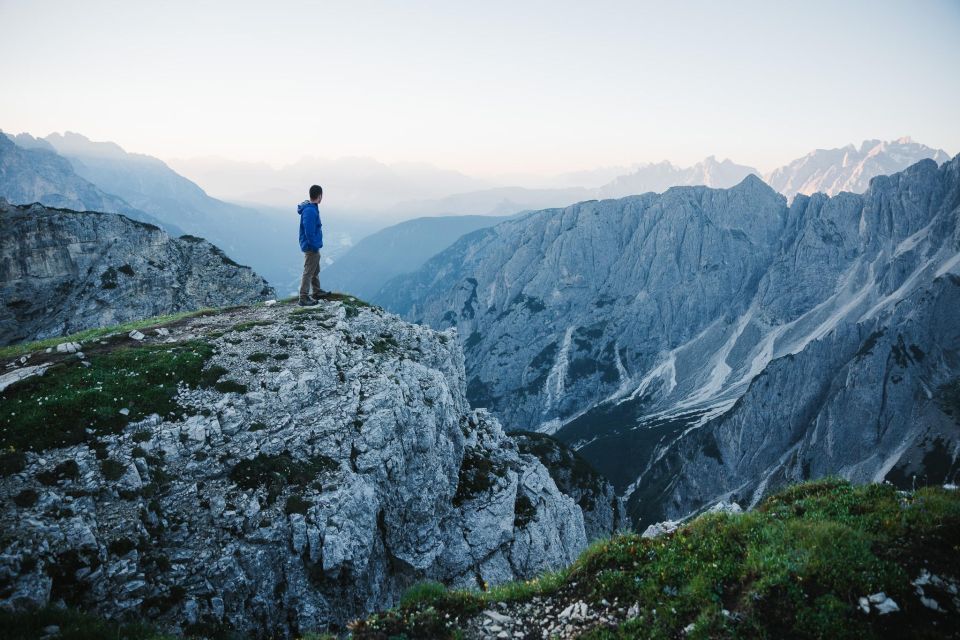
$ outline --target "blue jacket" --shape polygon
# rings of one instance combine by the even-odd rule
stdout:
[[[300,216],[299,237],[300,247],[303,252],[312,251],[318,251],[323,247],[322,224],[319,215],[318,204],[305,201],[298,205],[297,211]]]

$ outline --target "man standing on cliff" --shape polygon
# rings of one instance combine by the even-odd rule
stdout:
[[[315,306],[323,294],[328,293],[320,288],[319,274],[320,266],[320,255],[319,250],[323,247],[322,226],[319,214],[319,204],[322,199],[322,188],[318,185],[312,185],[309,190],[309,200],[298,205],[298,212],[300,216],[299,239],[301,249],[304,254],[304,267],[299,294],[299,306]]]

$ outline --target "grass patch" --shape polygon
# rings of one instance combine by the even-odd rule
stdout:
[[[272,503],[281,492],[289,485],[305,486],[322,473],[335,471],[339,466],[333,459],[323,455],[319,455],[303,460],[294,459],[288,452],[275,455],[258,454],[255,458],[240,461],[230,470],[229,479],[243,489],[256,489],[260,487],[266,487],[268,503]]]
[[[381,333],[379,338],[373,341],[372,346],[373,352],[376,354],[382,354],[387,352],[392,348],[398,348],[399,345],[396,339],[391,335],[387,333]]]
[[[224,380],[214,384],[214,388],[221,393],[232,393],[245,394],[248,390],[246,385],[232,380]]]
[[[0,452],[0,477],[5,477],[21,471],[25,468],[26,462],[26,458],[23,452],[12,450]]]
[[[447,593],[447,589],[443,584],[433,581],[428,581],[415,584],[409,588],[401,595],[400,606],[405,607],[411,607],[417,605],[429,605],[443,598]]]
[[[531,522],[536,514],[536,508],[530,498],[523,494],[518,494],[515,503],[515,515],[514,526],[517,528],[524,528]]]
[[[120,479],[123,475],[126,469],[126,466],[115,460],[108,458],[101,462],[101,470],[105,478],[110,481],[115,481]]]
[[[137,547],[136,542],[128,538],[122,537],[111,541],[108,546],[108,550],[112,555],[121,556],[125,555]]]
[[[54,469],[38,473],[36,477],[38,481],[45,485],[50,486],[54,485],[63,480],[76,481],[79,477],[79,467],[75,460],[67,460],[57,465]]]
[[[268,353],[261,352],[257,352],[249,355],[247,359],[252,362],[261,363],[265,361],[270,357]]]
[[[13,497],[14,504],[18,507],[25,508],[32,507],[38,501],[38,495],[36,491],[28,488],[21,491]]]
[[[312,506],[312,502],[304,499],[300,496],[296,494],[289,496],[286,502],[284,511],[286,515],[297,514],[306,514],[307,510]]]
[[[107,327],[89,329],[66,336],[45,339],[28,343],[0,347],[0,359],[10,358],[44,350],[64,342],[83,342],[97,339],[116,334],[124,334],[134,330],[140,330],[158,328],[185,319],[218,312],[213,308],[203,308],[198,310],[173,314],[157,316],[150,318]]]
[[[274,321],[246,321],[235,325],[228,331],[235,332],[246,332],[256,327],[273,325]]]
[[[125,347],[89,356],[90,368],[71,359],[50,367],[44,375],[31,378],[10,386],[0,394],[0,448],[37,451],[80,443],[91,438],[85,431],[88,427],[96,434],[121,432],[128,422],[142,419],[155,413],[165,418],[174,417],[184,411],[175,401],[179,382],[191,387],[208,386],[219,371],[204,371],[204,366],[214,352],[213,347],[203,342],[192,341],[168,345]]]
[[[458,507],[477,496],[486,492],[496,484],[496,479],[505,475],[506,470],[496,463],[482,450],[469,449],[465,452],[459,473],[457,490],[453,499],[453,505]]]
[[[940,576],[960,577],[960,492],[930,487],[905,495],[889,485],[852,486],[844,480],[828,479],[793,486],[766,499],[756,510],[742,514],[708,514],[695,519],[672,534],[651,539],[628,533],[592,544],[569,569],[532,581],[510,583],[487,591],[431,591],[425,599],[412,598],[395,609],[372,616],[354,625],[354,640],[393,636],[453,638],[463,630],[461,624],[494,601],[525,601],[536,595],[553,595],[564,605],[580,599],[595,607],[603,600],[639,605],[639,616],[615,628],[591,631],[579,637],[600,640],[636,638],[927,638],[954,637],[960,618],[947,591],[927,593],[940,599],[946,613],[933,613],[921,603],[912,583],[923,569]],[[882,591],[894,600],[901,610],[884,616],[860,612],[858,598]]]
[[[4,638],[11,640],[34,640],[45,636],[44,629],[53,625],[59,627],[60,631],[55,637],[59,640],[95,640],[108,638],[118,640],[173,640],[173,636],[162,635],[152,628],[141,623],[123,624],[112,622],[72,609],[46,607],[41,609],[23,612],[13,612],[0,609],[0,626],[4,631]]]

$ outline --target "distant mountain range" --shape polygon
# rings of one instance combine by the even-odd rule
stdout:
[[[58,155],[54,149],[43,141],[22,135],[11,137],[0,132],[0,196],[9,202],[19,204],[40,203],[51,207],[66,208],[81,211],[96,211],[110,213],[121,213],[131,218],[164,227],[171,233],[178,235],[184,233],[176,224],[165,222],[133,206],[122,198],[106,192],[77,174],[69,161]]]
[[[598,187],[530,188],[493,186],[465,175],[420,164],[385,164],[360,157],[332,162],[304,159],[277,171],[264,164],[182,160],[179,164],[241,202],[248,195],[253,204],[243,205],[217,199],[155,157],[127,152],[112,142],[94,142],[81,135],[69,132],[36,139],[26,134],[7,136],[16,144],[0,147],[0,195],[15,203],[40,202],[53,206],[119,212],[163,226],[172,234],[188,233],[209,239],[239,261],[251,265],[284,294],[296,288],[300,270],[293,205],[301,199],[304,185],[317,181],[327,183],[323,216],[325,228],[324,260],[330,285],[374,297],[381,286],[392,278],[415,269],[455,240],[458,226],[466,233],[523,211],[566,206],[574,202],[662,190],[679,185],[732,186],[749,174],[760,175],[754,168],[711,157],[684,169],[668,162],[640,165]],[[948,156],[942,151],[902,139],[891,142],[866,141],[859,147],[816,151],[769,174],[766,180],[789,196],[821,189],[831,194],[843,189],[863,191],[871,176],[897,171],[927,156],[941,162]],[[397,219],[464,216],[496,216],[486,221],[474,217],[458,222],[421,220],[416,224],[418,241],[411,242],[408,225],[386,230],[350,258],[351,248],[366,235]],[[594,185],[616,168],[560,175],[554,183],[562,184],[578,178]],[[238,181],[251,190],[272,191],[268,197],[239,192]],[[255,201],[280,203],[273,207]]]
[[[543,430],[573,445],[629,498],[628,510],[636,523],[682,516],[720,499],[752,505],[770,489],[791,481],[837,473],[859,482],[888,480],[897,484],[955,482],[960,474],[960,358],[960,159],[941,165],[927,158],[899,173],[874,178],[866,194],[797,195],[791,203],[752,174],[731,189],[689,187],[534,212],[466,235],[411,274],[390,280],[374,298],[388,309],[437,328],[456,327],[465,351],[469,398],[474,405],[490,407],[510,428]]]
[[[727,159],[719,162],[713,155],[688,168],[679,168],[666,161],[642,166],[632,173],[618,177],[609,183],[597,189],[594,197],[601,199],[608,198],[617,198],[649,192],[662,192],[673,186],[692,185],[701,185],[719,188],[727,188],[737,184],[750,174],[759,175],[758,171],[751,167],[737,164]]]
[[[445,170],[421,163],[402,163],[386,164],[369,158],[357,157],[329,160],[305,157],[277,170],[264,163],[237,162],[218,158],[176,159],[170,162],[177,170],[204,185],[206,189],[224,199],[274,206],[287,206],[291,201],[299,202],[308,186],[317,182],[326,187],[325,202],[334,209],[357,211],[369,216],[382,216],[400,202],[434,199],[457,193],[473,191],[493,186],[486,181],[470,177],[455,171]]]
[[[862,193],[868,189],[870,180],[875,176],[892,174],[928,157],[939,163],[949,160],[948,153],[912,141],[908,136],[894,141],[869,140],[862,142],[859,148],[852,145],[835,149],[819,149],[769,173],[764,178],[767,183],[790,199],[798,193],[808,195],[818,192],[835,195],[843,191]]]
[[[399,274],[415,271],[430,257],[440,252],[462,236],[475,230],[492,226],[508,218],[495,216],[450,216],[444,217],[420,218],[403,222],[367,236],[341,258],[325,269],[322,274],[322,287],[339,291],[348,291],[359,297],[367,298],[376,295],[385,282]]]
[[[668,162],[642,165],[598,188],[530,189],[518,187],[506,187],[459,194],[436,200],[397,205],[398,210],[415,211],[417,215],[438,216],[453,213],[505,216],[528,210],[563,207],[574,202],[595,199],[617,198],[649,192],[662,192],[673,186],[700,185],[718,188],[733,187],[749,175],[761,175],[755,168],[709,157],[688,168],[677,167]],[[790,199],[796,194],[795,185],[802,182],[801,192],[809,194],[821,189],[831,195],[843,190],[864,191],[871,177],[900,170],[921,159],[930,158],[942,163],[947,157],[945,152],[902,139],[892,142],[866,141],[857,153],[853,146],[835,150],[818,150],[773,172],[767,179],[775,181]],[[437,253],[442,240],[451,244],[456,239],[451,232],[457,225],[448,216],[442,220],[426,218],[418,221],[416,237],[430,240],[423,242],[413,240],[406,222],[387,228],[361,242],[343,257],[341,263],[330,268],[328,284],[377,301],[381,300],[379,288],[398,275],[411,272]],[[465,233],[500,222],[500,217],[492,217],[487,223],[469,215],[462,223]]]

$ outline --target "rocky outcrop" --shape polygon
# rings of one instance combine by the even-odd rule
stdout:
[[[563,494],[536,456],[522,452],[489,413],[471,410],[466,400],[462,351],[451,333],[437,333],[347,299],[306,310],[284,305],[237,309],[148,332],[139,343],[124,336],[81,346],[92,371],[104,371],[96,358],[124,357],[126,363],[161,363],[167,348],[194,358],[207,354],[202,375],[192,377],[185,363],[174,366],[181,380],[172,412],[149,416],[141,398],[124,407],[130,422],[110,420],[86,431],[70,428],[88,417],[76,415],[50,422],[73,436],[70,446],[49,449],[28,432],[14,442],[25,452],[18,461],[2,460],[6,477],[0,479],[0,518],[5,523],[0,554],[0,607],[33,607],[60,600],[105,616],[144,618],[170,629],[210,634],[221,626],[258,636],[284,636],[311,630],[340,629],[351,619],[395,603],[405,588],[425,578],[474,589],[570,564],[586,545],[583,514],[573,498]],[[38,390],[29,384],[84,366],[75,354],[37,354],[24,365],[36,367],[55,358],[57,366],[5,389],[0,402],[29,401]],[[7,451],[12,431],[0,430]]]
[[[216,247],[203,240],[188,236],[175,239],[157,227],[115,214],[54,209],[39,205],[15,206],[0,200],[0,299],[0,345],[67,334],[93,327],[101,327],[174,312],[254,302],[273,295],[273,290],[251,269],[238,265]]]
[[[937,400],[960,376],[958,316],[948,310],[960,264],[960,157],[941,165],[927,159],[894,176],[875,178],[866,194],[797,196],[791,204],[754,176],[728,191],[689,186],[618,200],[584,202],[568,208],[536,212],[466,236],[414,274],[389,282],[380,298],[390,308],[437,327],[455,326],[466,351],[469,398],[517,428],[541,430],[571,444],[629,498],[628,508],[636,523],[681,517],[730,493],[746,504],[786,480],[838,473],[850,478],[897,480],[916,473],[921,482],[953,481],[960,436],[947,428],[946,403]],[[910,377],[894,368],[916,368]],[[876,344],[875,359],[864,356]]]
[[[180,230],[174,235],[189,234],[206,239],[243,264],[250,265],[273,285],[286,293],[298,287],[302,265],[298,259],[297,231],[299,219],[295,214],[297,200],[291,199],[282,215],[273,215],[213,198],[196,184],[173,170],[164,162],[152,156],[128,152],[113,142],[95,142],[78,133],[68,132],[63,134],[55,133],[36,140],[23,133],[14,139],[19,144],[42,144],[56,150],[78,175],[104,191],[116,195],[170,227]],[[324,253],[328,257],[342,230],[335,225],[327,234],[329,247]]]
[[[624,501],[617,495],[614,487],[583,458],[564,443],[544,434],[533,432],[512,432],[511,436],[522,453],[535,455],[547,469],[561,492],[573,498],[583,512],[585,528],[588,542],[609,536],[611,532],[627,527]]]

